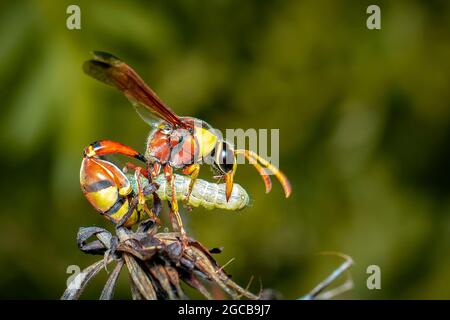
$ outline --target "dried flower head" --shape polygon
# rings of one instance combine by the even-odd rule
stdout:
[[[129,281],[133,299],[180,299],[187,298],[181,288],[180,281],[184,282],[195,289],[208,299],[213,299],[213,295],[209,292],[203,284],[206,281],[218,286],[229,296],[234,299],[242,297],[250,299],[260,298],[236,284],[216,262],[208,249],[196,240],[189,238],[188,244],[184,246],[178,233],[157,233],[157,228],[151,220],[139,226],[138,230],[134,232],[125,228],[118,228],[115,236],[104,229],[96,227],[80,228],[77,239],[79,248],[86,253],[92,254],[103,255],[103,259],[84,269],[72,282],[63,294],[62,299],[78,299],[88,283],[102,269],[115,260],[116,265],[109,277],[101,295],[100,299],[112,299],[117,280],[123,266],[126,265],[129,273]],[[87,242],[91,237],[96,237],[93,241]],[[211,252],[216,252],[221,250],[215,249]]]
[[[157,232],[158,226],[151,220],[147,220],[139,225],[135,232],[123,227],[116,229],[116,236],[104,229],[96,227],[81,227],[78,233],[77,240],[79,248],[85,253],[97,255],[103,255],[103,258],[85,269],[73,279],[60,299],[78,299],[90,281],[104,268],[115,260],[116,264],[107,281],[99,299],[112,299],[117,281],[124,264],[128,270],[130,288],[133,299],[187,299],[182,289],[181,281],[195,289],[208,299],[213,299],[217,297],[206,287],[205,283],[219,287],[229,297],[233,299],[247,298],[252,300],[281,298],[280,294],[271,289],[261,290],[259,294],[254,294],[235,283],[213,257],[211,253],[221,253],[220,249],[209,250],[195,239],[189,238],[187,244],[183,243],[179,233],[171,232]],[[330,298],[337,294],[350,289],[352,285],[351,281],[347,281],[341,286],[327,292],[323,292],[326,287],[350,267],[352,263],[351,258],[345,257],[346,261],[327,278],[302,299]],[[91,238],[95,239],[89,242]]]

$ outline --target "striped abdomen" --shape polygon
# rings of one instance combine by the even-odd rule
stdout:
[[[95,158],[84,158],[80,170],[80,182],[81,188],[85,196],[92,206],[109,220],[115,223],[119,222],[124,215],[129,211],[129,202],[133,192],[130,182],[120,169],[110,162]],[[130,226],[138,222],[140,218],[146,216],[139,210],[134,210],[131,216],[127,220],[124,225]]]

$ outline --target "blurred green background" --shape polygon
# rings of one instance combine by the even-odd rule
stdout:
[[[223,264],[233,257],[237,258],[225,269],[243,286],[254,275],[253,291],[259,291],[259,283],[282,292],[285,298],[295,298],[307,292],[342,262],[338,257],[316,255],[327,250],[349,254],[356,262],[351,271],[356,287],[341,298],[450,298],[450,41],[450,10],[448,1],[376,1],[381,8],[382,30],[366,29],[366,8],[373,1],[193,1],[3,1],[0,5],[0,145],[1,149],[0,298],[59,298],[65,288],[68,265],[85,267],[98,259],[78,252],[75,241],[78,226],[112,227],[90,207],[79,189],[79,168],[84,146],[102,137],[120,141],[143,152],[148,127],[119,92],[85,76],[80,67],[94,49],[112,52],[133,66],[171,108],[179,114],[200,117],[218,128],[280,128],[280,167],[292,181],[293,195],[287,201],[275,180],[273,192],[266,195],[260,177],[250,165],[239,166],[236,179],[252,195],[252,207],[238,213],[197,209],[190,213],[182,213],[190,234],[210,247],[224,246],[225,250],[217,259]],[[381,266],[382,290],[366,289],[366,267],[373,264]],[[81,8],[81,30],[66,29],[67,5],[78,4]],[[103,271],[83,297],[97,298],[107,275]],[[116,297],[128,298],[127,278],[123,272]]]

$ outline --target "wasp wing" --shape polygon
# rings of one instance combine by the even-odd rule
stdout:
[[[155,120],[161,119],[167,122],[174,127],[187,127],[187,125],[172,111],[167,107],[153,91],[132,68],[118,58],[108,53],[96,51],[94,53],[94,59],[89,60],[84,63],[83,68],[84,72],[94,78],[104,83],[115,87],[124,93],[131,102],[144,121],[152,125],[154,124]]]

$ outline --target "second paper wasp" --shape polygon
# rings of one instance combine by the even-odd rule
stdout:
[[[241,154],[252,163],[264,180],[267,193],[271,188],[270,178],[265,170],[269,171],[274,174],[281,184],[287,198],[291,192],[289,181],[281,171],[255,153],[247,150],[235,150],[233,146],[221,138],[205,121],[191,117],[180,117],[167,107],[152,90],[130,66],[111,54],[97,51],[92,59],[85,62],[83,68],[86,73],[94,78],[119,89],[131,102],[139,114],[152,128],[147,140],[145,153],[142,154],[120,143],[107,140],[96,141],[84,149],[84,157],[90,158],[115,153],[135,158],[145,163],[146,168],[139,168],[147,171],[150,180],[156,178],[162,169],[171,189],[172,198],[169,202],[172,225],[180,231],[181,235],[186,237],[178,211],[178,206],[174,186],[174,169],[183,171],[182,173],[191,177],[191,181],[188,193],[188,198],[199,172],[201,163],[207,163],[211,165],[219,178],[224,179],[226,187],[226,198],[229,199],[233,186],[234,175],[236,170],[236,155]]]

